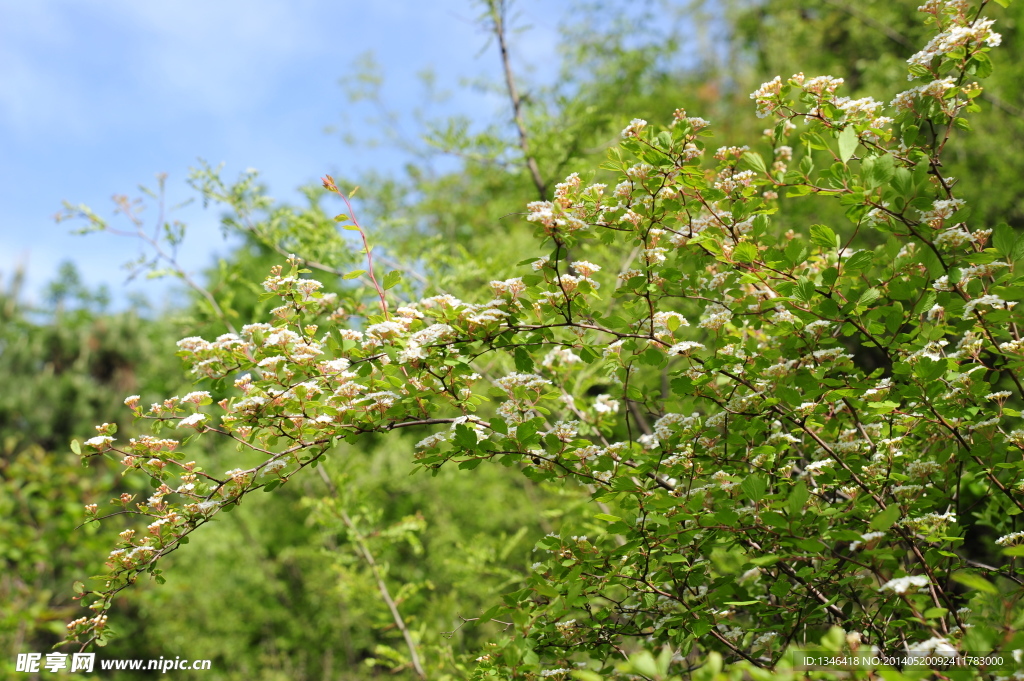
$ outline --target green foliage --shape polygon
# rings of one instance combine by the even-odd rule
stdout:
[[[126,393],[140,390],[144,386],[154,391],[166,392],[170,386],[160,378],[173,374],[174,362],[162,354],[161,342],[164,330],[147,322],[134,310],[124,314],[108,315],[102,313],[104,292],[93,293],[83,288],[74,269],[66,264],[62,277],[51,285],[52,308],[28,311],[18,298],[17,286],[0,296],[0,372],[14,389],[0,393],[0,431],[7,437],[15,437],[21,447],[34,442],[48,449],[65,449],[71,438],[89,429],[96,421],[113,412]],[[141,375],[144,367],[149,370],[148,375]]]
[[[352,275],[341,245],[316,201],[309,254],[274,267],[262,285],[280,306],[214,341],[194,336],[179,341],[180,357],[212,387],[131,410],[154,434],[124,442],[109,425],[86,444],[85,456],[117,454],[126,472],[148,477],[157,491],[145,502],[122,508],[149,524],[145,532],[123,532],[101,582],[85,594],[99,610],[196,532],[261,489],[280,496],[317,474],[327,487],[306,501],[328,544],[351,548],[332,565],[348,586],[339,597],[397,635],[373,646],[368,665],[475,678],[598,678],[620,674],[653,678],[793,675],[795,655],[964,651],[1003,654],[1022,647],[1017,517],[1024,509],[1020,312],[1022,240],[1011,227],[970,226],[966,204],[943,169],[947,143],[968,129],[995,38],[987,21],[958,3],[927,3],[940,38],[911,59],[911,89],[895,94],[891,104],[838,96],[841,80],[826,76],[767,81],[753,95],[759,117],[772,119],[764,149],[724,145],[706,159],[707,121],[677,109],[668,128],[631,120],[600,170],[616,184],[586,183],[575,173],[548,189],[524,140],[522,169],[541,196],[526,207],[541,252],[518,263],[517,277],[493,280],[477,304],[446,293],[424,297],[380,271],[350,198],[329,175],[322,186],[345,203],[344,229],[359,234],[367,268],[351,278],[366,285],[325,294],[309,268]],[[407,494],[459,494],[463,479],[496,464],[588,504],[534,544],[535,561],[527,577],[515,569],[511,546],[525,534],[503,528],[478,564],[495,567],[487,586],[505,591],[489,605],[482,590],[469,599],[474,642],[486,642],[472,667],[429,633],[435,573],[464,585],[468,577],[451,566],[411,570],[428,546],[426,498],[388,510],[352,500],[353,472],[322,470],[325,458],[352,460],[354,448],[396,430],[427,435],[414,446],[417,470],[443,485],[408,487]],[[268,218],[243,228],[274,251],[290,238],[302,253],[301,218],[267,209]],[[175,450],[216,441],[238,448],[235,467],[220,474],[224,459],[188,463]],[[74,620],[68,640],[87,645],[106,637],[104,617]],[[469,516],[448,524],[449,547],[469,556]],[[207,172],[208,192],[243,215],[247,204]],[[402,587],[394,591],[382,555],[400,564]],[[830,206],[813,224],[806,204]],[[336,311],[340,294],[359,318]],[[484,513],[491,503],[470,503],[463,511]],[[375,585],[383,601],[359,601]],[[789,145],[795,129],[802,153]]]
[[[96,523],[83,525],[82,504],[104,503],[110,494],[136,493],[144,486],[141,480],[120,481],[116,471],[101,464],[83,469],[80,457],[67,447],[71,438],[91,430],[96,421],[116,413],[128,390],[154,397],[178,386],[177,363],[162,343],[172,332],[170,326],[146,320],[137,309],[117,314],[104,313],[105,292],[87,290],[70,264],[63,267],[59,279],[49,286],[51,307],[28,308],[19,297],[19,280],[0,294],[0,372],[7,386],[0,398],[0,547],[4,576],[0,582],[0,641],[6,650],[47,650],[67,633],[63,621],[78,609],[70,586],[74,580],[101,570],[101,557],[108,540],[98,533]],[[13,673],[13,659],[4,659],[0,668]]]
[[[784,79],[761,87],[758,105],[771,127],[746,115],[747,54],[767,73],[827,72],[847,78],[839,92],[858,97],[903,89],[907,58],[936,31],[915,21],[913,4],[767,1],[736,12],[738,49],[726,67],[677,67],[679,15],[593,3],[566,32],[564,69],[556,84],[511,97],[524,127],[427,120],[428,146],[399,140],[416,158],[404,178],[366,177],[307,189],[302,206],[273,203],[252,172],[230,184],[205,165],[191,183],[243,244],[199,281],[187,277],[172,256],[186,228],[169,222],[137,268],[178,278],[193,289],[193,306],[170,323],[104,313],[104,294],[86,291],[70,270],[50,289],[55,312],[7,314],[0,330],[2,372],[24,388],[0,400],[4,555],[13,579],[0,582],[4,639],[16,650],[43,650],[62,634],[76,592],[108,609],[110,620],[78,620],[71,635],[108,644],[102,654],[128,658],[182,653],[215,660],[210,679],[308,679],[396,675],[401,678],[805,678],[797,657],[946,645],[975,653],[1023,648],[1020,617],[1021,403],[1017,300],[1024,241],[1018,235],[1014,103],[1019,101],[1017,6],[998,18],[1008,50],[988,51],[980,34],[913,68],[919,83],[966,72],[947,89],[901,95],[892,111],[840,99],[835,80]],[[112,506],[136,533],[122,535],[101,579],[67,588],[110,548],[67,490],[81,490],[87,503],[135,494]],[[703,155],[712,128],[679,105],[715,120],[717,135],[750,143]],[[159,339],[185,336],[178,353],[194,371],[183,378]],[[138,422],[103,426],[128,392]],[[130,367],[131,385],[102,372],[101,354]],[[498,37],[506,8],[489,1],[483,20]],[[97,231],[118,230],[84,207],[71,210]],[[93,465],[73,468],[65,450],[69,438]],[[332,194],[357,183],[361,197],[341,208]],[[165,586],[109,593],[148,575]],[[461,159],[456,173],[431,169],[443,154]],[[134,204],[120,198],[133,232],[143,233]],[[927,671],[886,669],[883,678],[918,678]],[[996,67],[984,90],[970,85],[990,69]],[[951,4],[941,27],[963,20]],[[998,110],[966,119],[980,105]]]
[[[734,49],[752,58],[752,77],[763,80],[776,74],[831,74],[845,79],[844,90],[851,98],[901,90],[906,80],[906,60],[921,49],[931,37],[932,26],[919,20],[919,0],[862,0],[854,3],[843,0],[770,0],[754,3],[736,3],[731,12],[735,22]],[[988,3],[984,10],[998,21],[1002,47],[969,66],[968,78],[987,78],[979,102],[986,114],[971,123],[975,133],[967,137],[952,136],[942,159],[948,175],[964,181],[957,192],[972,208],[974,218],[990,225],[1004,220],[1018,229],[1024,225],[1024,205],[1014,179],[1024,172],[1020,155],[1007,152],[1024,133],[1024,93],[1017,72],[1024,36],[1021,30],[1024,6],[1014,2],[998,7]],[[942,134],[923,125],[918,134],[927,135]],[[953,119],[954,125],[966,125],[965,118]],[[979,64],[986,64],[982,73],[977,71]],[[993,71],[986,76],[989,60]]]

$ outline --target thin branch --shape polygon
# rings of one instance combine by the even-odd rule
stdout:
[[[350,517],[343,508],[339,508],[340,516],[347,529],[356,541],[360,553],[370,569],[376,581],[380,593],[390,611],[396,626],[402,634],[410,654],[410,661],[418,677],[424,679],[428,678],[419,659],[416,645],[392,596],[376,562],[362,534],[358,531]],[[338,490],[322,466],[316,468],[334,498],[340,499]]]
[[[547,200],[547,189],[546,184],[542,178],[536,159],[531,151],[527,131],[522,113],[522,99],[518,91],[512,71],[506,36],[506,21],[507,5],[506,0],[488,0],[488,7],[492,23],[491,27],[498,42],[508,94],[511,102],[513,113],[513,118],[517,128],[519,140],[519,146],[523,153],[531,178],[541,200]]]

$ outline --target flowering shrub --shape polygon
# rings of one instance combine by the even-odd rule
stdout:
[[[189,371],[212,386],[144,408],[134,395],[125,402],[154,434],[121,442],[107,423],[86,443],[85,456],[102,453],[153,479],[154,495],[141,502],[126,494],[116,502],[149,522],[145,530],[126,530],[110,556],[103,587],[87,591],[95,615],[69,623],[69,642],[103,642],[111,598],[187,540],[190,533],[256,490],[273,491],[342,443],[400,428],[430,429],[414,450],[415,465],[429,472],[450,464],[468,470],[487,462],[517,467],[531,479],[585,487],[594,499],[593,522],[584,533],[551,535],[539,542],[530,582],[477,619],[502,621],[506,630],[477,661],[478,678],[597,678],[631,654],[662,649],[668,656],[635,655],[625,670],[650,677],[679,673],[704,659],[734,661],[752,673],[786,664],[786,649],[825,638],[835,651],[1009,651],[1024,646],[1016,607],[1024,536],[1014,518],[1024,510],[1024,426],[1019,423],[1023,350],[1016,304],[1024,295],[1017,269],[1024,243],[1009,227],[973,225],[940,161],[944,145],[967,124],[999,38],[989,21],[961,0],[930,0],[920,8],[936,26],[937,36],[909,60],[913,87],[885,102],[841,97],[841,78],[777,77],[753,93],[758,116],[770,119],[768,156],[741,145],[704,153],[710,124],[679,109],[665,130],[633,119],[605,168],[619,176],[617,185],[587,184],[575,172],[527,213],[551,254],[521,262],[522,276],[494,282],[477,303],[444,294],[406,302],[389,293],[399,276],[377,277],[364,232],[353,216],[336,219],[364,237],[368,279],[380,307],[357,330],[295,255],[264,280],[267,296],[280,300],[271,317],[211,340],[192,336],[177,344]],[[188,459],[185,442],[211,436],[232,440],[252,455],[252,466],[222,472]],[[787,225],[781,196],[839,201],[849,225]],[[323,186],[352,206],[329,176]]]

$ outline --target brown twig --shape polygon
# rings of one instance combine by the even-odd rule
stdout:
[[[339,508],[339,514],[348,531],[355,540],[360,553],[370,569],[376,581],[379,592],[389,609],[396,626],[402,634],[409,652],[411,663],[418,677],[424,679],[428,678],[420,661],[415,642],[390,592],[371,551],[367,545],[363,536],[355,526],[351,518],[343,508]],[[317,470],[334,498],[339,499],[338,489],[321,465]]]
[[[324,188],[338,195],[344,202],[349,212],[349,219],[361,237],[367,261],[367,273],[379,297],[382,311],[385,319],[390,319],[384,290],[377,281],[373,267],[372,250],[369,245],[365,232],[356,218],[350,199],[356,190],[354,189],[347,195],[341,192],[331,176],[327,174],[322,181]]]
[[[512,71],[506,36],[506,21],[507,5],[506,0],[488,0],[488,6],[491,22],[491,28],[497,41],[502,62],[507,90],[512,105],[513,119],[517,128],[519,140],[519,146],[523,153],[533,183],[538,193],[540,200],[547,200],[547,187],[541,175],[536,159],[531,151],[527,131],[522,113],[522,98],[518,91]]]

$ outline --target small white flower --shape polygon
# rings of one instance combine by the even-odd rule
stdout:
[[[704,345],[698,342],[689,341],[686,341],[672,345],[668,350],[666,354],[673,355],[679,355],[688,354],[691,350],[698,349],[705,349]]]
[[[200,424],[206,420],[207,416],[203,413],[196,413],[183,418],[177,423],[176,427],[179,428]]]
[[[1024,531],[1019,531],[1002,536],[995,541],[996,544],[1000,546],[1016,546],[1024,540]]]
[[[876,532],[870,532],[861,535],[861,539],[853,542],[850,545],[850,551],[855,551],[863,543],[867,543],[885,536],[885,532],[878,531]]]
[[[281,469],[286,467],[287,463],[281,459],[277,459],[272,461],[265,466],[261,474],[264,476],[274,474]]]
[[[823,468],[835,466],[835,460],[831,458],[828,458],[823,460],[814,462],[809,464],[805,467],[805,473],[810,474],[819,473]]]
[[[610,395],[602,394],[596,397],[594,405],[594,410],[600,414],[606,414],[617,413],[620,406],[620,402],[611,398]]]
[[[949,657],[958,656],[958,652],[946,639],[938,637],[934,637],[923,642],[909,645],[907,649],[909,654],[916,657],[932,656]]]
[[[926,587],[929,583],[928,577],[917,575],[906,576],[890,580],[880,587],[880,591],[890,590],[897,594],[904,594],[909,590]]]
[[[637,118],[631,120],[630,124],[622,131],[621,135],[623,138],[636,137],[647,125],[647,121]]]

